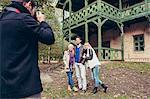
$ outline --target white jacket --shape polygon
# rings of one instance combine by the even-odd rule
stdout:
[[[92,48],[91,48],[93,52],[93,58],[92,59],[87,61],[86,63],[87,64],[85,65],[91,69],[98,65],[102,65],[101,64],[96,54],[94,49]]]
[[[63,61],[64,63],[66,71],[68,71],[66,68],[69,68],[69,64],[70,58],[69,51],[64,51]],[[73,63],[73,68],[75,65],[75,63]]]

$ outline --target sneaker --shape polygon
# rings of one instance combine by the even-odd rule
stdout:
[[[86,92],[86,90],[83,90],[79,93],[82,95],[84,95]]]
[[[82,89],[83,88],[79,88],[80,92]]]
[[[72,91],[72,90],[69,84],[68,86],[68,91]]]
[[[93,94],[96,94],[97,92],[97,88],[96,86],[93,90]]]
[[[78,90],[82,91],[81,90],[83,89],[79,87]]]
[[[74,87],[73,88],[72,87],[73,91],[77,92],[78,90],[78,88]]]
[[[86,90],[83,90],[84,93],[86,93]]]
[[[106,92],[108,87],[104,84],[101,84],[102,88],[103,86],[104,92],[105,94]]]

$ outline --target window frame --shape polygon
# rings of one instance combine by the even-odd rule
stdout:
[[[138,35],[133,35],[133,43],[134,51],[139,52],[141,52],[145,50],[145,43],[144,34],[140,34]],[[144,44],[139,44],[142,43]],[[141,38],[142,36],[142,40]]]

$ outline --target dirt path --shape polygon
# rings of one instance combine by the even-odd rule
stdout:
[[[133,98],[138,99],[148,99],[149,96],[150,98],[150,73],[141,74],[141,72],[137,72],[136,70],[133,70],[125,68],[113,68],[107,69],[105,65],[101,66],[101,73],[100,77],[104,83],[105,82],[108,86],[109,88],[107,94],[104,94],[100,88],[100,91],[95,95],[94,96],[91,92],[93,87],[89,71],[87,71],[88,86],[88,90],[86,94],[82,95],[81,92],[79,92],[75,94],[71,94],[66,91],[67,81],[65,72],[63,71],[63,67],[62,63],[58,63],[60,64],[44,65],[41,66],[42,78],[41,76],[42,80],[44,78],[43,82],[43,86],[46,91],[43,92],[43,97],[47,97],[48,95],[50,96],[48,99],[54,95],[56,95],[56,97],[62,99],[63,96],[66,99],[89,99],[99,99],[103,97],[109,97],[107,98],[113,97],[115,98],[124,97],[123,99]],[[77,82],[75,79],[75,83],[77,83]],[[47,88],[48,86],[49,90],[48,91]],[[59,95],[57,97],[56,93],[57,94]]]

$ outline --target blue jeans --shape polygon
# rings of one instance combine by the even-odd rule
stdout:
[[[92,76],[94,79],[95,83],[95,87],[101,86],[99,85],[103,83],[102,82],[99,78],[99,66],[94,66],[96,67],[92,68]]]
[[[74,86],[74,82],[72,76],[73,76],[73,72],[69,71],[70,72],[66,72],[68,77],[68,85],[72,86],[70,87],[73,88]]]

